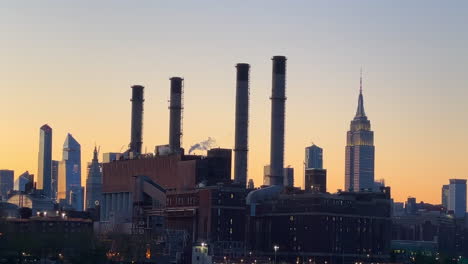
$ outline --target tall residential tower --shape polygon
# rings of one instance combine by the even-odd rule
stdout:
[[[51,127],[46,124],[40,128],[40,141],[38,161],[37,190],[42,192],[46,197],[52,197],[52,131]]]
[[[305,148],[305,161],[304,165],[305,169],[304,174],[304,186],[306,191],[310,191],[326,193],[327,177],[327,170],[323,168],[323,149],[314,144],[313,145]]]
[[[364,111],[364,104],[362,90],[362,75],[361,73],[360,84],[360,90],[356,114],[350,125],[350,129],[347,133],[346,158],[345,171],[345,190],[357,192],[364,190],[372,190],[374,187],[374,161],[375,157],[374,136],[373,131],[371,131],[371,125]]]
[[[313,146],[306,147],[305,150],[305,168],[308,169],[314,168],[315,169],[323,169],[323,149],[314,144],[311,145]]]

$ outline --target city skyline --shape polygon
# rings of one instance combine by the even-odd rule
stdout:
[[[345,132],[355,109],[360,65],[364,67],[366,102],[376,134],[376,178],[384,178],[398,201],[414,196],[426,202],[440,203],[440,187],[450,178],[466,178],[467,164],[463,162],[467,154],[468,117],[465,102],[467,80],[463,72],[467,65],[467,37],[458,35],[466,21],[457,10],[432,3],[428,11],[440,24],[434,23],[417,11],[416,4],[409,4],[407,13],[399,13],[396,19],[378,16],[384,14],[385,4],[366,7],[368,17],[356,18],[353,14],[359,7],[339,8],[333,11],[345,16],[334,23],[313,11],[310,17],[295,6],[285,12],[284,21],[276,31],[262,23],[247,11],[246,18],[255,30],[266,33],[252,39],[261,43],[249,51],[247,46],[235,38],[247,27],[226,25],[231,35],[220,33],[219,42],[232,50],[227,56],[224,48],[208,50],[202,47],[208,41],[194,40],[190,49],[181,44],[187,38],[195,38],[194,34],[182,37],[176,32],[189,32],[192,26],[171,25],[161,39],[145,35],[152,29],[157,33],[162,33],[156,25],[163,20],[140,8],[141,23],[133,20],[135,13],[125,14],[125,5],[120,5],[108,24],[92,29],[91,22],[97,22],[104,5],[96,4],[97,11],[91,11],[90,25],[82,21],[83,38],[75,41],[65,27],[77,25],[65,17],[85,11],[57,7],[52,16],[43,21],[54,29],[41,38],[32,31],[42,26],[27,23],[43,17],[37,13],[39,7],[29,7],[15,14],[25,18],[25,24],[11,22],[16,38],[2,39],[9,48],[1,53],[13,63],[0,66],[6,77],[0,80],[1,97],[7,100],[0,106],[2,122],[10,125],[0,133],[0,164],[3,169],[37,172],[37,129],[47,122],[54,130],[54,138],[61,138],[69,132],[77,136],[82,144],[83,157],[91,157],[95,142],[102,147],[103,152],[117,152],[129,143],[130,105],[130,85],[140,84],[146,87],[143,149],[152,152],[154,146],[167,143],[169,85],[167,79],[175,74],[183,76],[185,81],[183,137],[182,145],[187,150],[189,146],[210,136],[215,138],[221,147],[234,148],[235,63],[246,62],[251,64],[251,106],[249,138],[249,179],[253,178],[257,186],[262,182],[263,166],[268,163],[269,141],[269,82],[270,57],[274,55],[288,56],[288,73],[286,117],[285,165],[292,165],[297,172],[302,170],[304,148],[312,140],[321,146],[327,154],[324,164],[328,171],[329,191],[343,189]],[[203,11],[207,18],[194,24],[207,27],[201,33],[201,39],[215,29],[209,24],[219,18],[214,12],[228,8],[214,5],[214,11]],[[374,21],[386,30],[379,32],[374,29],[372,23],[344,25],[348,18]],[[287,29],[301,27],[302,23],[312,26],[307,38]],[[400,28],[410,17],[411,10],[420,16],[410,27]],[[269,9],[273,14],[260,16],[270,20],[280,13],[274,3]],[[128,49],[114,43],[123,38],[138,49]],[[60,142],[55,141],[52,159],[60,159]],[[275,32],[284,34],[290,39],[273,43]],[[73,55],[74,48],[84,49],[81,59]],[[35,104],[39,98],[47,99],[47,104],[38,108]],[[330,8],[317,3],[316,10],[331,12]],[[325,24],[331,28],[325,36],[319,29]],[[296,182],[302,183],[303,173],[296,173]],[[360,41],[370,31],[371,41]],[[18,100],[29,107],[18,110]],[[135,26],[139,26],[141,31],[127,33]],[[457,34],[457,42],[445,42],[443,38],[454,39]],[[349,39],[349,45],[340,51],[340,46]],[[44,42],[49,36],[59,43]],[[434,30],[440,33],[437,38],[429,34]],[[100,37],[106,26],[112,29]],[[253,4],[252,9],[259,10],[259,4]],[[124,24],[119,20],[130,21],[135,24]],[[53,51],[48,58],[42,52]],[[204,58],[204,67],[196,67]],[[48,96],[38,93],[45,88]],[[48,67],[38,67],[45,60]],[[172,5],[166,5],[169,10],[177,9]],[[226,17],[227,22],[233,21],[234,17]],[[66,26],[55,24],[61,20]],[[126,33],[119,34],[121,26]]]

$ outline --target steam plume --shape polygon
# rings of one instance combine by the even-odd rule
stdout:
[[[188,154],[190,154],[195,150],[201,150],[206,151],[212,148],[216,145],[216,140],[210,137],[206,140],[195,144],[190,147]]]

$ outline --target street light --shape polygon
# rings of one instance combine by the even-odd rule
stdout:
[[[201,243],[202,251],[205,250],[203,249],[207,247],[207,243],[203,242]]]
[[[202,263],[204,264],[205,262],[205,258],[208,254],[208,250],[205,251],[205,249],[207,246],[208,245],[204,242],[202,242],[201,245],[201,253],[203,254],[202,257]]]
[[[276,264],[277,257],[276,257],[278,249],[279,249],[279,246],[275,245],[274,245],[273,249],[274,248],[275,255],[275,259],[274,263]]]

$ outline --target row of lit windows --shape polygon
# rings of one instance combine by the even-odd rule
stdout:
[[[190,196],[188,197],[173,197],[167,198],[167,206],[182,205],[196,205],[198,204],[198,200],[196,197]]]

